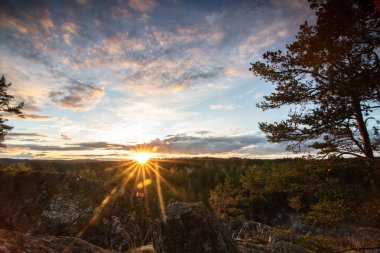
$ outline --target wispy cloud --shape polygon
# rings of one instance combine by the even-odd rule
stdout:
[[[62,140],[67,141],[73,140],[68,136],[63,134],[59,135],[61,136]]]
[[[233,110],[237,108],[237,106],[230,104],[213,104],[208,107],[212,110]]]
[[[235,152],[247,146],[254,144],[258,145],[264,143],[266,143],[266,139],[262,136],[251,135],[235,136],[207,137],[191,136],[183,134],[172,136],[161,140],[159,139],[143,145],[147,145],[155,149],[159,152],[173,154],[190,154],[194,155],[205,154],[211,154],[222,153]]]
[[[99,103],[101,98],[105,94],[104,88],[97,88],[91,85],[77,82],[70,86],[66,86],[63,90],[57,90],[49,92],[49,96],[52,100],[54,102],[58,104],[64,108],[67,108],[77,110],[88,110],[94,107]]]
[[[1,116],[3,117],[1,118],[10,119],[22,120],[29,121],[47,121],[54,120],[57,118],[55,117],[43,115],[29,114],[24,114],[24,116],[23,118],[13,114],[5,114]]]
[[[16,133],[12,132],[14,133],[9,133],[8,136],[11,137],[17,137],[15,138],[22,137],[47,137],[47,135],[46,134],[36,133]]]
[[[155,8],[156,4],[157,3],[153,0],[129,0],[129,6],[133,9],[142,12],[150,12]]]

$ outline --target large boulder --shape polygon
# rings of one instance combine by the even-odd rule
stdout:
[[[153,245],[157,253],[239,253],[232,239],[223,228],[221,224],[216,219],[208,209],[201,203],[182,203],[178,202],[168,206],[167,211],[166,220],[161,220],[157,222],[153,236]]]

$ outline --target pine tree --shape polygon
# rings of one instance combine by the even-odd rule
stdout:
[[[12,106],[11,103],[14,98],[12,95],[7,94],[7,90],[11,85],[11,83],[7,83],[5,78],[3,75],[0,80],[0,112],[4,112],[8,114],[15,114],[21,117],[24,117],[21,110],[25,104],[22,102],[16,106]],[[7,120],[7,119],[2,116],[4,115],[0,115],[0,147],[5,147],[4,140],[5,137],[9,131],[13,129],[13,127],[9,125],[6,124]]]
[[[257,105],[264,110],[278,108],[287,105],[294,105],[285,121],[271,123],[260,123],[259,126],[271,142],[289,142],[288,150],[299,152],[311,147],[319,150],[320,154],[327,156],[332,154],[337,156],[350,155],[364,158],[371,163],[374,159],[374,152],[379,150],[378,122],[374,121],[373,112],[380,108],[380,62],[379,58],[380,42],[380,15],[372,0],[310,0],[310,7],[316,11],[317,20],[315,25],[311,25],[306,22],[301,26],[295,41],[287,46],[287,52],[273,51],[264,53],[263,57],[264,61],[258,61],[252,64],[250,70],[255,74],[276,85],[274,93],[264,97],[265,101]]]

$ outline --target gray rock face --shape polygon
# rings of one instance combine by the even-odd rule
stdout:
[[[269,242],[271,242],[272,238],[271,233],[272,235],[272,228],[269,226],[258,222],[254,222],[253,221],[249,222],[244,222],[238,234],[237,238],[242,240],[246,240],[248,239],[252,240],[257,238],[259,240],[263,240]]]
[[[157,224],[153,236],[153,245],[157,253],[239,253],[233,241],[209,210],[201,203],[181,203],[177,202],[169,206],[167,210],[167,218],[165,223],[162,219]]]

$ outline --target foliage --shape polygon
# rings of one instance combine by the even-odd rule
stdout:
[[[333,251],[336,246],[336,239],[328,236],[320,235],[315,235],[309,232],[304,235],[300,236],[296,241],[296,243],[313,251],[318,252],[326,252]]]
[[[374,159],[374,152],[379,150],[378,142],[379,138],[376,122],[372,122],[374,133],[369,132],[369,121],[374,119],[370,115],[380,107],[380,62],[378,54],[380,46],[380,17],[372,0],[310,0],[311,8],[315,10],[317,15],[316,25],[311,25],[306,22],[301,26],[295,41],[287,46],[286,54],[280,51],[267,52],[263,54],[264,62],[258,61],[252,64],[250,70],[255,74],[276,85],[274,93],[264,97],[265,101],[257,105],[264,110],[278,108],[287,105],[294,105],[285,121],[270,123],[260,123],[260,129],[265,132],[270,142],[289,142],[288,149],[297,152],[309,147],[319,150],[322,155],[334,154],[340,156],[346,154]]]
[[[362,168],[362,163],[358,160],[347,160],[343,159],[333,160],[294,159],[253,166],[240,174],[240,184],[231,185],[224,183],[219,185],[211,192],[210,205],[221,214],[220,206],[235,204],[235,208],[240,209],[240,212],[234,209],[234,213],[245,213],[245,218],[271,224],[276,218],[278,214],[295,213],[305,216],[306,220],[312,224],[332,227],[345,222],[350,222],[356,211],[355,206],[359,206],[369,198],[365,195],[369,192],[369,186],[365,182],[366,172]],[[224,216],[235,216],[232,212],[225,211]],[[245,201],[244,205],[232,201],[237,199]],[[241,193],[240,199],[236,194]],[[233,190],[233,186],[239,190]],[[229,183],[233,179],[228,179]]]
[[[21,173],[23,173],[31,171],[31,166],[27,164],[23,163],[14,163],[16,164],[12,164],[1,169],[1,171],[14,174]]]
[[[342,223],[348,213],[349,209],[347,203],[343,198],[339,200],[321,200],[315,204],[311,205],[311,211],[308,213],[307,218],[312,224],[319,225],[337,225]]]
[[[299,195],[294,195],[296,196],[291,196],[287,198],[288,203],[289,207],[293,209],[294,211],[299,212],[302,208],[302,203],[301,196]]]
[[[286,224],[287,214],[296,214],[304,217],[312,224],[334,227],[345,222],[365,225],[380,226],[378,196],[370,195],[370,186],[367,180],[367,173],[363,168],[363,163],[357,159],[346,159],[324,160],[302,159],[262,160],[238,159],[193,158],[195,159],[176,159],[169,162],[159,162],[162,168],[161,175],[171,185],[162,184],[162,191],[165,204],[177,201],[195,202],[200,201],[210,206],[219,217],[236,217],[253,220],[271,225]],[[111,192],[114,188],[123,187],[120,205],[125,202],[125,208],[141,225],[143,233],[148,233],[154,220],[160,217],[160,207],[155,183],[148,186],[146,199],[136,199],[132,191],[135,181],[133,177],[124,187],[122,182],[125,178],[126,162],[92,161],[29,161],[22,164],[13,163],[3,166],[2,170],[10,168],[17,173],[21,171],[45,171],[54,174],[71,174],[101,185]],[[283,218],[278,218],[280,213]]]
[[[15,114],[21,117],[23,117],[21,110],[25,104],[22,102],[16,106],[12,106],[11,103],[14,98],[12,95],[7,94],[7,90],[11,85],[11,83],[7,83],[5,78],[3,75],[0,79],[0,113],[3,112],[13,114]],[[13,127],[6,124],[7,119],[3,118],[2,114],[1,116],[0,114],[0,147],[4,147],[5,146],[3,143],[6,135]]]
[[[218,184],[212,191],[211,189],[210,195],[209,202],[213,210],[217,217],[222,218],[234,217],[241,218],[245,216],[245,209],[247,209],[246,203],[247,202],[241,192],[241,188],[237,185],[233,184],[231,176],[227,175],[224,182],[222,184]]]

